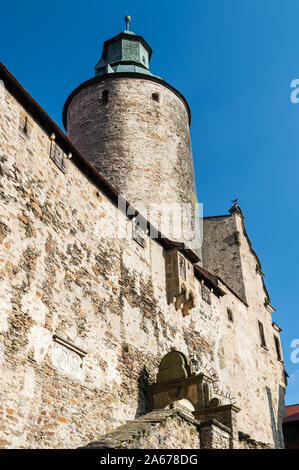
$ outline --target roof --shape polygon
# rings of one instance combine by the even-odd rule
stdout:
[[[131,31],[126,30],[106,41],[105,41],[101,58],[95,66],[95,75],[98,76],[108,73],[129,72],[136,72],[144,74],[153,75],[149,69],[149,64],[152,54],[152,50],[146,41],[142,37],[137,35]]]
[[[292,405],[286,406],[286,416],[284,420],[284,423],[290,422],[294,422],[298,421],[299,423],[299,404],[296,404]]]
[[[127,31],[123,31],[110,39],[105,41],[104,43],[102,56],[105,58],[107,51],[109,45],[119,41],[122,39],[130,40],[136,42],[140,42],[148,52],[149,54],[149,60],[151,57],[152,53],[152,49],[142,36],[137,35],[131,31],[130,30],[129,35]]]
[[[196,274],[202,279],[203,279],[205,283],[208,287],[213,289],[213,291],[217,296],[221,297],[225,295],[225,293],[220,287],[218,281],[218,277],[214,275],[198,265],[195,265],[194,269],[195,273]]]
[[[203,219],[219,218],[227,217],[231,217],[232,214],[223,214],[225,215],[220,215],[208,216],[204,216]]]
[[[298,421],[299,423],[299,403],[295,405],[290,405],[286,406],[286,416],[283,421],[284,423],[288,423]]]
[[[105,58],[109,45],[118,42],[122,39],[129,40],[131,40],[135,42],[140,42],[149,54],[149,58],[150,60],[152,54],[152,50],[148,43],[146,42],[142,36],[137,35],[131,30],[130,29],[129,25],[131,21],[131,19],[130,15],[126,15],[125,18],[126,25],[126,29],[118,34],[107,40],[104,43],[102,56]]]

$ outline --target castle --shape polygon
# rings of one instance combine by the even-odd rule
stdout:
[[[286,379],[279,336],[280,328],[271,318],[273,309],[264,283],[261,265],[246,233],[242,211],[236,202],[226,215],[203,217],[198,224],[189,129],[191,113],[188,104],[180,92],[150,71],[149,66],[152,50],[145,40],[131,31],[126,16],[126,30],[104,43],[103,53],[95,68],[95,77],[80,85],[67,99],[63,112],[66,136],[2,64],[0,68],[0,353],[0,448],[69,448],[86,447],[107,448],[217,448],[284,447],[282,431]]]

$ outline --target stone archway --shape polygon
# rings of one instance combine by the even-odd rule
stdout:
[[[149,409],[162,409],[177,401],[185,399],[191,403],[195,411],[204,408],[208,405],[207,400],[206,387],[211,387],[212,379],[203,373],[196,374],[192,367],[191,362],[182,352],[176,350],[172,350],[163,357],[160,363],[156,383],[149,386],[148,390],[149,404]]]
[[[173,349],[172,351],[165,355],[162,359],[159,366],[159,371],[157,377],[157,383],[161,384],[170,381],[182,379],[186,378],[192,374],[190,365],[187,360],[186,356],[182,353]]]

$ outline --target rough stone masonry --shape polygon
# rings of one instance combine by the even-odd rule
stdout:
[[[184,380],[196,380],[196,374],[206,374],[209,399],[196,409],[196,422],[178,414],[164,424],[157,422],[152,428],[148,443],[144,434],[138,442],[133,439],[127,446],[162,446],[180,447],[180,436],[188,440],[188,446],[245,447],[244,438],[272,447],[284,447],[281,426],[284,413],[285,375],[281,351],[277,349],[280,329],[271,319],[272,307],[264,283],[260,264],[247,235],[241,210],[235,205],[226,216],[204,218],[202,266],[198,263],[198,255],[183,244],[159,237],[154,239],[144,232],[142,244],[132,236],[132,217],[118,209],[117,201],[123,177],[126,190],[137,202],[141,171],[138,167],[143,145],[142,137],[147,128],[146,144],[149,168],[143,168],[144,192],[153,184],[159,199],[161,187],[181,201],[191,189],[190,155],[175,149],[176,142],[188,142],[184,99],[161,79],[144,72],[142,55],[147,49],[139,36],[121,34],[106,44],[104,75],[95,79],[108,84],[108,99],[96,93],[90,95],[92,113],[105,103],[105,118],[115,144],[110,155],[108,143],[99,141],[95,119],[102,119],[100,114],[86,116],[77,125],[91,149],[93,137],[96,143],[90,164],[88,152],[82,154],[4,67],[0,66],[1,93],[0,106],[0,448],[74,448],[86,445],[126,424],[150,412],[147,389],[156,382],[161,360],[171,351],[178,351],[186,358],[185,367],[193,361],[196,366]],[[175,300],[169,301],[166,259],[169,250],[174,250],[174,259],[188,270],[188,279],[178,270]],[[136,40],[140,47],[140,56],[122,62],[120,42]],[[123,116],[128,110],[134,134],[140,123],[136,154],[132,155],[134,142],[131,138],[127,147]],[[173,128],[169,120],[169,105],[180,112],[175,116],[184,123]],[[75,131],[68,128],[70,138],[85,152],[85,143],[75,139]],[[165,182],[159,179],[168,164],[173,167]],[[152,107],[154,89],[160,93],[160,100]],[[101,145],[104,151],[99,153],[103,168],[94,160]],[[113,94],[113,113],[109,116],[109,100]],[[118,57],[108,50],[117,43]],[[151,163],[149,157],[157,151],[156,160]],[[124,237],[115,236],[120,226]],[[226,412],[232,409],[236,411],[232,418]],[[193,287],[187,297],[188,281]],[[107,181],[99,172],[104,168]],[[114,161],[119,171],[112,172]]]

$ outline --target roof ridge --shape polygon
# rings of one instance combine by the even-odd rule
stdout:
[[[233,215],[231,214],[226,214],[222,215],[218,215],[208,216],[204,216],[203,219],[217,218],[226,217],[230,217]]]

